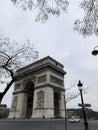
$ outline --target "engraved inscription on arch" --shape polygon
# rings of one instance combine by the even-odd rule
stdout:
[[[37,95],[37,108],[43,108],[44,106],[44,100],[45,94],[42,90],[38,92]]]
[[[37,78],[37,83],[42,83],[47,81],[47,77],[45,73],[44,75],[42,75],[38,77]]]
[[[52,75],[50,75],[50,82],[51,82],[58,85],[63,86],[64,84],[63,80],[56,77]]]

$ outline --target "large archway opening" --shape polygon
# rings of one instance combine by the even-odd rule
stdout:
[[[33,107],[33,103],[34,91],[34,83],[31,81],[29,81],[26,85],[24,91],[25,89],[25,91],[27,95],[27,99],[26,112],[26,118],[31,118],[32,114]]]
[[[54,92],[54,114],[55,118],[59,118],[60,116],[60,96],[59,92]]]

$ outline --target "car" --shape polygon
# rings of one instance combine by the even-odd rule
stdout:
[[[72,123],[79,123],[80,121],[80,117],[76,116],[72,116],[69,118],[69,122]]]

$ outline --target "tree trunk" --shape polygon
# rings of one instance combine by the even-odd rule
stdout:
[[[1,92],[0,95],[0,105],[1,103],[1,102],[4,96],[3,92]]]
[[[0,92],[0,105],[1,103],[3,98],[10,88],[16,79],[17,78],[13,78],[10,82],[11,83],[8,83],[4,91],[2,92]]]

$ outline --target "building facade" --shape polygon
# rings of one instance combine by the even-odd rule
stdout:
[[[64,96],[65,92],[64,85],[64,75],[67,73],[62,69],[64,68],[63,65],[52,58],[48,56],[31,64],[18,70],[16,73],[18,77],[16,81],[15,82],[14,90],[12,99],[12,103],[9,115],[9,118],[63,118],[65,115],[65,102]]]

